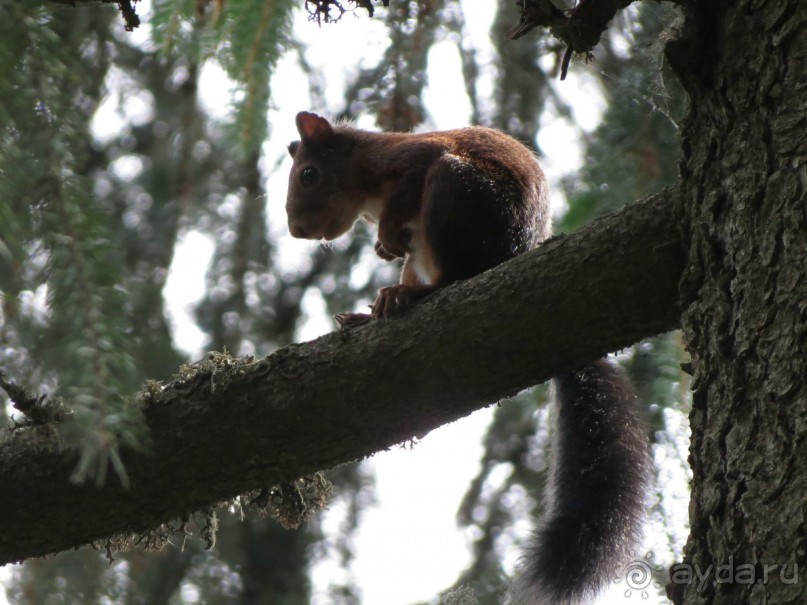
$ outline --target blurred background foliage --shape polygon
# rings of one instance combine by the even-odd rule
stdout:
[[[356,13],[362,23],[383,29],[384,50],[368,57],[360,39],[325,51],[356,54],[355,66],[334,96],[327,66],[313,52],[306,4],[299,0],[154,0],[136,5],[144,20],[140,30],[128,34],[113,7],[4,2],[0,4],[0,368],[15,381],[63,398],[71,412],[63,437],[80,449],[76,480],[101,479],[121,447],[147,447],[131,397],[143,380],[168,380],[181,364],[209,349],[262,356],[305,335],[306,326],[371,300],[376,289],[395,280],[396,268],[373,261],[372,237],[365,227],[326,250],[309,246],[291,263],[283,260],[288,241],[269,215],[267,187],[288,168],[282,150],[270,149],[274,114],[290,120],[296,110],[312,108],[338,118],[363,120],[389,131],[435,126],[427,96],[431,49],[447,41],[455,47],[464,87],[455,91],[457,108],[468,106],[468,121],[499,128],[532,145],[552,170],[557,209],[556,232],[567,232],[675,181],[678,157],[676,125],[684,110],[684,97],[664,65],[660,47],[672,10],[648,1],[620,14],[603,38],[591,63],[576,62],[567,83],[556,79],[561,47],[543,31],[512,43],[502,33],[517,21],[515,2],[500,2],[489,15],[488,36],[482,41],[468,34],[473,1],[391,0],[389,9]],[[339,511],[338,529],[325,531],[318,519],[297,531],[284,530],[271,520],[222,510],[217,543],[211,550],[193,538],[157,552],[121,552],[111,567],[102,552],[88,547],[7,569],[7,598],[12,604],[47,605],[58,603],[361,604],[359,584],[350,571],[355,535],[364,511],[374,503],[372,472],[359,463],[329,473],[337,488],[332,508]],[[500,602],[507,556],[525,536],[525,520],[540,513],[539,495],[546,465],[548,389],[543,385],[496,409],[484,439],[484,455],[458,511],[458,522],[470,538],[471,562],[456,581],[473,587],[482,605]],[[650,547],[662,562],[679,555],[685,532],[681,518],[681,476],[686,476],[687,380],[679,369],[684,356],[676,333],[653,338],[619,354],[647,406],[658,471]],[[193,310],[201,342],[182,344],[165,290],[169,274],[200,262],[206,265],[205,291]],[[580,161],[571,167],[553,159],[553,143],[539,133],[560,121],[576,140]],[[230,104],[214,111],[205,105],[202,71],[217,70],[230,90]],[[213,250],[176,268],[175,255],[192,233],[205,235]],[[337,569],[312,597],[311,569],[325,563]],[[279,91],[300,90],[308,106],[278,109]],[[593,105],[603,110],[597,127],[585,129],[578,118]],[[321,26],[334,40],[350,12],[338,23]],[[116,114],[116,128],[106,128],[103,110]],[[281,79],[278,74],[283,61],[292,66]]]

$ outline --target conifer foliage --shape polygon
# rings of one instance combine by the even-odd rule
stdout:
[[[105,51],[107,18],[93,15],[77,28],[33,4],[5,4],[4,27],[19,25],[3,37],[3,84],[15,92],[4,95],[0,159],[4,203],[0,212],[6,266],[3,293],[6,338],[30,343],[31,364],[21,365],[28,377],[60,384],[59,392],[71,402],[59,431],[67,444],[80,450],[75,479],[93,478],[103,484],[110,461],[121,482],[127,479],[119,454],[119,447],[144,447],[136,408],[126,405],[125,395],[137,384],[130,379],[134,368],[131,318],[122,286],[124,281],[122,251],[115,244],[113,220],[109,209],[93,201],[92,150],[89,145],[88,126],[109,59]],[[13,365],[24,352],[6,349]],[[48,300],[45,309],[35,303],[38,295]],[[24,322],[15,326],[17,316]]]

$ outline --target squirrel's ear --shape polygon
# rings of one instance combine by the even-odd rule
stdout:
[[[325,143],[335,134],[330,123],[324,118],[316,114],[308,112],[299,112],[296,117],[296,125],[301,138],[306,141],[310,141],[316,143]]]
[[[301,141],[297,140],[299,141],[294,141],[289,144],[288,147],[288,151],[293,159],[296,154],[296,152],[299,147],[301,143]]]

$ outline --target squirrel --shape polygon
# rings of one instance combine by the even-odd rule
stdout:
[[[334,317],[343,328],[377,319],[388,318],[435,290],[480,273],[533,248],[551,235],[547,180],[531,149],[498,130],[477,126],[445,131],[418,133],[381,133],[362,130],[347,124],[333,124],[319,115],[302,111],[295,117],[300,139],[287,147],[293,159],[286,206],[290,234],[296,238],[331,240],[347,232],[360,217],[379,226],[375,251],[383,260],[404,259],[400,283],[380,290],[370,314],[344,313]],[[650,472],[649,444],[630,383],[616,366],[604,359],[555,377],[556,406],[552,453],[543,502],[544,510],[508,590],[507,605],[557,605],[574,603],[593,595],[614,579],[631,556],[640,536]]]

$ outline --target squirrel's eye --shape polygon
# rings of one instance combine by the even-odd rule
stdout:
[[[319,174],[317,169],[313,167],[306,167],[301,171],[300,176],[300,181],[302,185],[306,187],[310,186],[314,184],[318,178]]]

